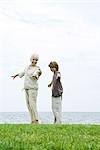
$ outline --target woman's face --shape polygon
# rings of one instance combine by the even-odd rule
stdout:
[[[35,66],[37,63],[38,59],[33,59],[32,61],[32,65]]]

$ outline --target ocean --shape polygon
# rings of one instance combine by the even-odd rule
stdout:
[[[100,112],[63,112],[62,115],[62,124],[99,124],[100,126]],[[30,124],[30,118],[28,112],[0,112],[0,124]],[[39,112],[39,119],[41,124],[53,124],[53,114],[50,112]]]

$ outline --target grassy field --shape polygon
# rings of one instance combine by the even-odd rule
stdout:
[[[42,125],[20,124],[1,124],[0,127],[0,150],[100,150],[100,126],[98,125]]]

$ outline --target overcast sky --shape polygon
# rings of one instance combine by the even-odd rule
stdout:
[[[10,76],[20,72],[28,65],[31,64],[29,60],[32,53],[37,52],[40,58],[38,64],[41,68],[42,72],[42,75],[39,80],[38,105],[38,111],[51,111],[51,89],[47,87],[48,83],[51,81],[52,75],[48,67],[49,62],[53,60],[57,61],[60,67],[60,71],[62,76],[62,81],[64,89],[63,100],[62,102],[63,106],[63,111],[78,112],[88,111],[99,112],[100,110],[100,1],[98,0],[44,0],[0,0],[0,111],[27,111],[26,103],[24,95],[23,87],[23,83],[24,79],[16,78],[14,81]]]

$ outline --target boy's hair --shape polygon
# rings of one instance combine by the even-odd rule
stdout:
[[[52,60],[48,66],[51,68],[56,68],[57,72],[59,70],[59,66],[58,66],[57,62],[53,61]]]

